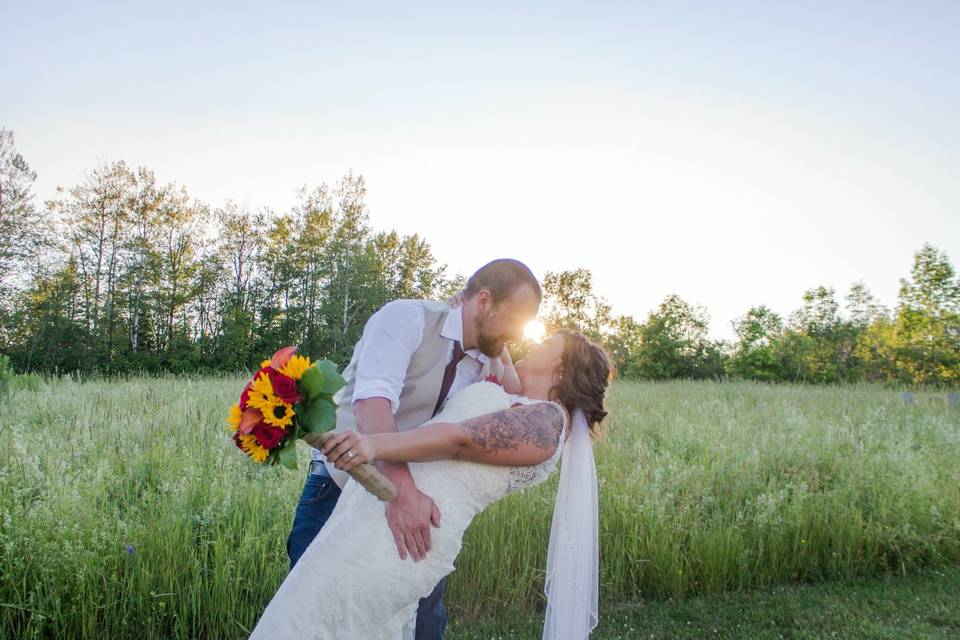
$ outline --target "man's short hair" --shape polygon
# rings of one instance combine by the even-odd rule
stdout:
[[[481,289],[488,289],[491,293],[494,304],[498,304],[509,297],[520,287],[526,285],[530,286],[537,296],[538,301],[542,301],[542,289],[536,278],[528,267],[520,261],[509,259],[498,259],[490,262],[479,269],[468,280],[463,294],[468,298],[475,296]]]

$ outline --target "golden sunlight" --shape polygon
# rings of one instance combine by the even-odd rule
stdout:
[[[540,321],[535,319],[530,321],[525,325],[524,332],[524,339],[528,341],[538,343],[543,340],[545,333],[545,325]]]

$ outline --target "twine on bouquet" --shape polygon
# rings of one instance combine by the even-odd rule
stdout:
[[[375,496],[382,501],[387,502],[396,497],[397,493],[396,486],[370,463],[361,463],[345,472]],[[307,444],[317,449],[321,449],[326,441],[334,435],[332,431],[320,433],[307,433],[300,437]]]

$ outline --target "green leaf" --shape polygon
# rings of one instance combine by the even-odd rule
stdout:
[[[306,369],[299,382],[301,389],[306,396],[308,400],[314,400],[317,396],[323,392],[325,384],[325,374],[315,365]]]
[[[278,453],[280,461],[287,469],[293,470],[297,470],[296,449],[296,440],[291,438],[286,445],[279,449]]]
[[[323,378],[322,393],[333,395],[347,383],[338,372],[336,364],[329,360],[325,359],[317,363],[317,368],[322,372]]]
[[[332,430],[336,424],[336,408],[334,404],[323,399],[318,398],[308,406],[301,419],[301,423],[304,429],[309,432],[324,432]]]

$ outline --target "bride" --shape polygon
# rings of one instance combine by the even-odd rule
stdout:
[[[324,445],[324,455],[344,471],[362,462],[383,461],[407,462],[418,487],[434,499],[444,518],[434,531],[432,549],[421,562],[400,558],[383,513],[383,504],[355,482],[348,482],[331,517],[277,590],[250,637],[254,639],[412,639],[419,599],[430,593],[439,580],[453,570],[465,530],[480,511],[509,493],[529,488],[546,480],[565,451],[548,552],[546,589],[548,600],[543,638],[586,638],[597,622],[598,556],[596,475],[590,438],[606,415],[602,403],[612,370],[606,351],[577,332],[561,331],[534,348],[503,376],[508,385],[518,380],[523,395],[512,395],[495,382],[477,382],[452,395],[441,413],[423,426],[411,431],[365,435],[351,430],[335,435]]]

